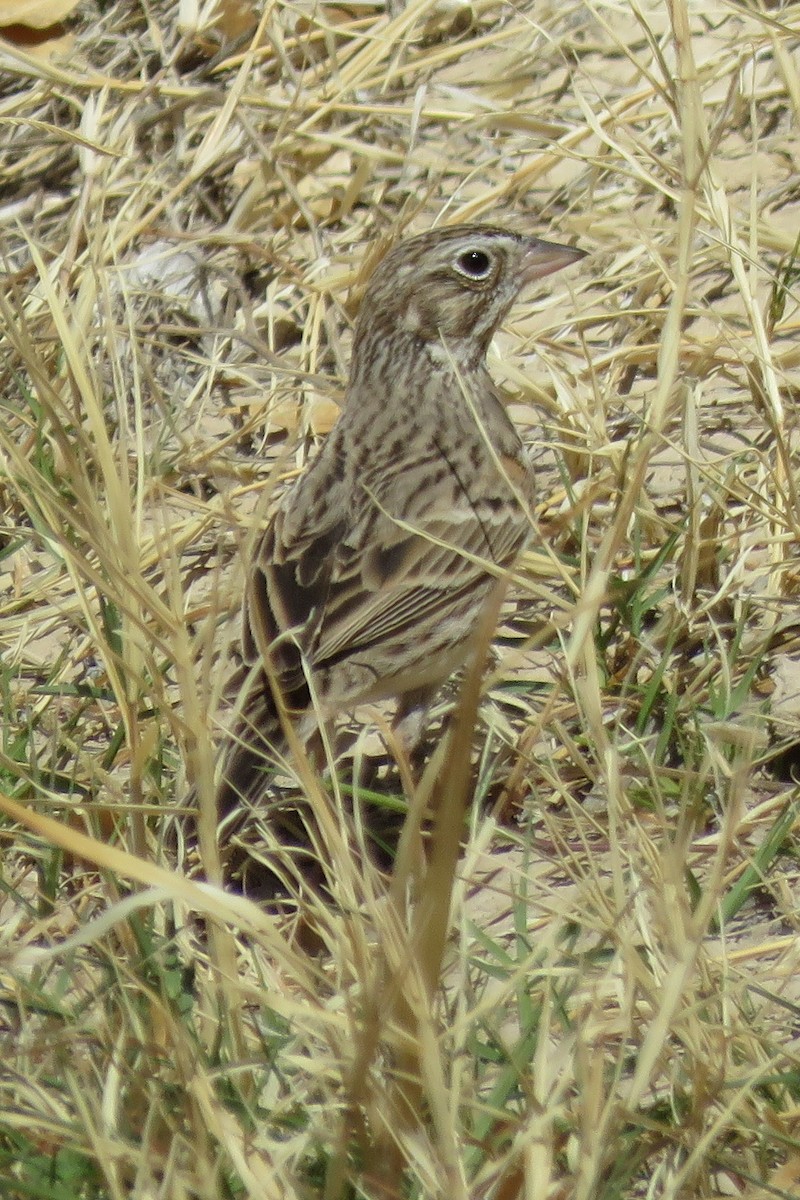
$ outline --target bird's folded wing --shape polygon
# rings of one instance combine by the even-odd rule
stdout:
[[[318,539],[304,539],[302,545],[277,548],[274,537],[266,538],[252,570],[245,608],[246,655],[252,662],[255,651],[270,658],[284,688],[298,685],[302,672],[301,651],[313,669],[321,669],[380,644],[407,640],[431,622],[444,626],[458,614],[460,622],[469,624],[469,595],[474,592],[475,616],[495,576],[502,575],[511,564],[524,539],[518,515],[505,505],[485,505],[430,513],[410,526],[372,511],[366,545],[359,526],[341,541],[341,530],[328,530]]]

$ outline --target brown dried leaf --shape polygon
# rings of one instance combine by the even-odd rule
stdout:
[[[78,0],[0,0],[0,26],[6,27],[25,26],[44,31],[57,24],[77,6]],[[7,27],[2,35],[14,41],[22,40],[15,36],[11,37]]]

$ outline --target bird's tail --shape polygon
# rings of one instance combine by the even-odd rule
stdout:
[[[220,764],[216,792],[217,815],[221,823],[239,806],[254,806],[264,799],[270,776],[285,759],[287,745],[283,725],[270,682],[265,672],[248,670],[236,680],[236,703],[232,725],[221,748],[219,760]]]
[[[281,799],[281,788],[273,785],[273,774],[292,774],[287,766],[288,748],[283,721],[308,710],[311,702],[307,687],[302,686],[282,699],[283,719],[266,671],[241,669],[232,725],[220,752],[216,800],[219,838],[227,884],[255,899],[265,900],[286,893],[286,856],[294,865],[287,878],[302,878],[309,886],[319,873],[316,856],[311,852],[313,819],[303,798],[293,794],[288,803]],[[286,847],[286,855],[275,854],[276,846]]]

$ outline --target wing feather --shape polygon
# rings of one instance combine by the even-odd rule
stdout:
[[[410,491],[406,481],[384,477],[377,481],[365,481],[359,511],[347,511],[337,498],[306,486],[312,502],[304,506],[300,495],[289,497],[264,535],[250,573],[244,604],[244,653],[246,662],[268,661],[283,690],[290,692],[303,685],[305,662],[315,674],[353,657],[364,670],[384,674],[394,646],[414,647],[426,625],[444,634],[449,630],[456,642],[468,636],[470,627],[497,574],[510,566],[527,539],[527,527],[514,491],[494,469],[490,478],[474,479],[469,496],[459,482]],[[406,512],[413,511],[407,520],[393,519],[389,512]],[[435,507],[425,508],[429,496]]]
[[[518,520],[505,520],[494,531],[492,560],[488,560],[485,523],[450,520],[447,531],[439,517],[427,523],[436,530],[429,534],[423,525],[410,543],[413,554],[407,556],[401,573],[385,580],[380,588],[369,588],[358,554],[339,564],[328,594],[325,616],[320,626],[312,658],[314,666],[322,666],[350,652],[356,654],[378,643],[407,638],[433,618],[445,624],[454,613],[464,611],[464,596],[474,589],[477,608],[490,587],[495,569],[510,566],[525,539]]]

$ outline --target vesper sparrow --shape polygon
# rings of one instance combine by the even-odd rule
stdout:
[[[585,252],[498,228],[463,225],[435,230],[403,242],[386,255],[369,281],[358,315],[344,411],[317,457],[287,492],[261,538],[248,570],[243,609],[242,658],[235,718],[222,753],[217,799],[221,816],[243,799],[258,801],[266,786],[264,766],[278,762],[287,745],[273,689],[279,689],[284,715],[306,740],[322,721],[361,703],[397,696],[403,713],[424,705],[443,682],[468,659],[482,612],[531,533],[532,466],[484,363],[489,340],[524,286],[579,260]]]

